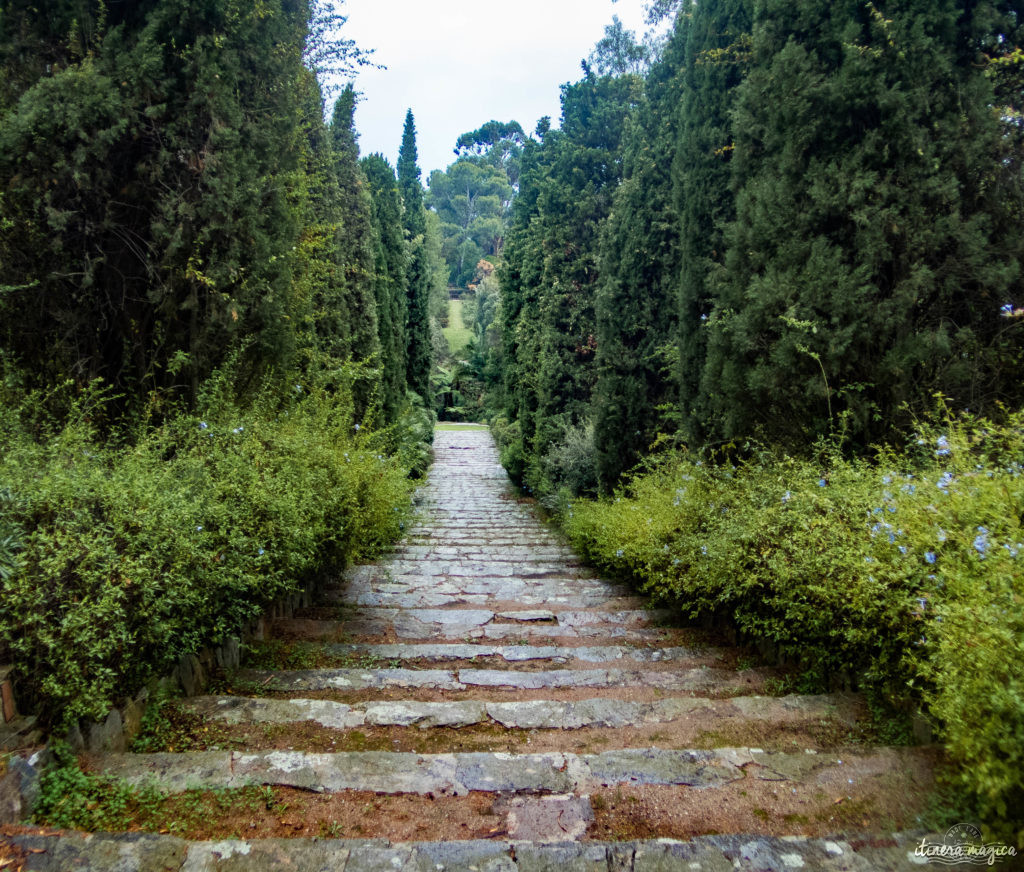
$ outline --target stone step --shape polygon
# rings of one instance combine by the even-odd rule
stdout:
[[[613,584],[597,579],[577,579],[566,577],[530,579],[513,576],[479,576],[471,579],[463,578],[451,580],[418,574],[396,575],[381,570],[375,573],[364,573],[346,578],[337,586],[326,589],[347,594],[368,592],[466,594],[478,594],[491,596],[498,600],[514,600],[523,595],[557,597],[601,598],[611,600],[638,598],[628,586]]]
[[[490,549],[496,549],[514,545],[534,545],[544,548],[557,548],[563,545],[556,536],[540,533],[534,528],[525,528],[518,533],[512,532],[506,527],[501,527],[485,535],[479,530],[467,530],[460,526],[446,526],[438,523],[428,527],[416,527],[411,530],[405,541],[412,545],[433,547],[439,544],[449,544],[457,547],[468,546],[486,546]]]
[[[391,634],[403,640],[433,642],[439,639],[512,640],[516,644],[533,640],[558,645],[565,645],[581,640],[615,641],[621,644],[643,646],[662,643],[668,638],[679,633],[667,628],[599,625],[568,627],[545,623],[490,623],[469,628],[450,626],[445,631],[425,629],[423,624],[411,621],[396,624],[383,620],[353,622],[346,612],[342,619],[327,620],[311,617],[276,619],[272,622],[273,633],[284,637],[337,639],[340,634],[366,641]],[[320,614],[314,609],[308,613]]]
[[[527,563],[562,561],[574,564],[581,562],[579,556],[571,549],[565,546],[533,544],[504,544],[497,548],[490,540],[478,545],[464,543],[420,545],[408,543],[394,548],[388,556],[388,560],[418,560],[422,559],[445,560],[451,559]]]
[[[4,837],[23,872],[65,872],[70,869],[200,872],[276,872],[283,869],[352,872],[560,872],[734,872],[801,870],[808,872],[873,872],[919,868],[923,860],[914,853],[924,839],[943,844],[939,834],[901,833],[844,839],[774,838],[748,834],[705,836],[689,840],[661,839],[603,842],[548,841],[541,843],[504,838],[463,841],[402,842],[321,838],[203,841],[187,841],[174,836],[133,833],[121,835],[67,833],[41,836],[35,832]]]
[[[504,595],[458,592],[446,593],[428,590],[411,592],[407,589],[399,592],[368,590],[349,590],[335,593],[330,590],[323,591],[320,598],[325,602],[343,602],[356,606],[408,609],[429,609],[453,606],[469,606],[479,608],[493,605],[495,601],[516,602],[523,606],[541,607],[545,606],[576,610],[584,610],[594,608],[637,610],[644,606],[644,599],[634,596],[619,598],[613,597],[602,591],[596,591],[592,593],[566,591],[562,589],[562,593],[549,593],[524,587],[521,592],[503,591]]]
[[[733,670],[699,667],[680,671],[601,669],[563,669],[536,671],[522,671],[511,669],[364,669],[350,668],[295,670],[264,670],[242,669],[233,674],[233,682],[237,685],[267,692],[354,691],[419,688],[448,691],[462,691],[478,688],[491,688],[517,690],[534,689],[641,688],[680,692],[705,693],[713,689],[720,692],[750,690],[752,679]]]
[[[542,660],[557,664],[566,664],[576,661],[590,663],[610,663],[620,661],[643,663],[677,663],[681,661],[697,661],[706,662],[723,660],[726,654],[723,649],[711,647],[664,647],[600,646],[583,645],[579,646],[489,645],[464,643],[459,644],[332,644],[324,646],[324,651],[332,656],[369,658],[375,661],[429,661],[434,662],[498,660],[508,663],[517,663]]]
[[[230,725],[314,723],[327,728],[345,730],[368,726],[409,727],[463,727],[490,723],[509,729],[552,730],[635,727],[683,720],[698,712],[723,719],[732,718],[778,723],[794,719],[839,720],[850,724],[857,719],[854,699],[836,695],[804,696],[793,695],[786,697],[735,697],[725,700],[688,697],[677,697],[641,702],[604,698],[561,701],[556,700],[510,701],[469,700],[437,702],[401,701],[348,704],[320,699],[281,699],[203,696],[182,700],[177,705],[210,720]]]
[[[345,791],[370,791],[382,794],[465,795],[470,792],[583,794],[614,785],[669,785],[714,789],[745,779],[755,782],[804,783],[821,770],[842,769],[843,761],[829,754],[768,752],[754,748],[721,748],[712,750],[636,748],[581,755],[559,752],[520,754],[482,752],[437,754],[374,751],[366,752],[310,753],[299,751],[205,751],[184,753],[110,754],[95,759],[95,770],[135,786],[151,785],[172,793],[193,789],[229,789],[255,785],[269,785],[326,793]],[[867,754],[847,757],[847,770],[862,764]],[[882,754],[898,757],[900,752],[887,748]]]
[[[504,592],[526,589],[554,594],[580,592],[592,593],[605,592],[612,597],[628,596],[634,593],[627,585],[614,583],[595,577],[583,577],[568,574],[539,578],[524,578],[514,574],[490,575],[482,574],[470,579],[460,578],[457,583],[440,581],[438,575],[418,572],[403,574],[383,565],[361,566],[351,569],[344,574],[338,587],[342,589],[389,589],[382,586],[400,585],[410,589],[448,584],[450,591],[458,591],[500,594]]]
[[[556,631],[560,635],[615,635],[617,631],[650,629],[649,625],[659,620],[666,620],[671,614],[666,610],[624,610],[618,611],[523,609],[498,612],[479,608],[422,608],[404,609],[359,606],[346,610],[343,616],[346,631],[366,635],[375,635],[392,631],[400,638],[410,639],[503,637],[508,629],[499,629],[494,637],[488,632],[496,628],[511,628],[514,634],[533,633],[540,628],[540,635],[554,635],[543,630]]]
[[[381,563],[382,568],[395,578],[401,578],[406,576],[419,577],[473,578],[482,577],[500,577],[528,579],[541,579],[598,580],[592,570],[585,568],[582,563],[553,560],[540,562],[502,561],[496,552],[489,559],[471,560],[440,559],[394,560]]]

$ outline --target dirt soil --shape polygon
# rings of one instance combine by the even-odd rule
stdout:
[[[932,785],[932,754],[900,755],[904,766],[897,772],[885,753],[820,771],[805,784],[760,781],[753,777],[758,767],[749,767],[744,779],[717,789],[632,785],[600,789],[589,794],[595,817],[586,838],[599,841],[650,838],[688,839],[698,835],[755,832],[767,835],[841,836],[866,832],[891,832],[912,827]],[[385,796],[363,791],[326,795],[286,788],[254,787],[239,791],[195,791],[171,797],[155,809],[138,811],[132,829],[174,834],[188,839],[257,838],[386,838],[394,841],[502,838],[507,835],[503,795],[475,792],[465,797],[401,795]]]
[[[565,753],[591,754],[614,748],[632,747],[712,749],[722,747],[754,747],[769,751],[789,752],[845,750],[849,753],[863,753],[872,737],[862,727],[833,720],[795,719],[784,722],[753,721],[738,717],[724,719],[705,709],[673,722],[635,727],[562,729],[510,729],[491,723],[456,728],[380,727],[369,726],[346,730],[327,728],[311,722],[284,724],[221,725],[216,722],[198,725],[189,732],[187,743],[176,737],[177,750],[245,749],[256,750],[294,750],[314,752],[395,751],[429,754],[462,752]]]

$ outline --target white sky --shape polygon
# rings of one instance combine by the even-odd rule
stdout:
[[[376,49],[373,59],[388,69],[360,71],[354,85],[364,94],[355,116],[362,156],[379,151],[395,166],[406,110],[410,107],[415,115],[419,164],[425,183],[432,169],[443,169],[455,159],[453,149],[459,134],[474,130],[489,120],[518,121],[529,135],[542,115],[550,115],[556,127],[560,116],[559,85],[581,78],[580,61],[588,56],[615,14],[631,29],[643,33],[643,0],[503,0],[346,0],[340,9],[349,19],[341,33],[364,49]]]

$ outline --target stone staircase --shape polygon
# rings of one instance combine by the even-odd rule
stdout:
[[[485,429],[439,430],[435,463],[419,498],[421,519],[387,562],[352,569],[316,608],[272,626],[274,639],[314,651],[327,668],[243,670],[231,676],[229,694],[191,698],[179,706],[214,737],[202,751],[107,755],[90,760],[93,769],[173,792],[252,788],[268,791],[265,807],[232,809],[186,837],[144,834],[14,835],[7,842],[25,870],[493,870],[898,870],[915,868],[915,816],[932,781],[929,749],[888,748],[865,741],[863,702],[851,695],[773,696],[766,691],[781,684],[776,670],[752,665],[741,651],[712,644],[697,631],[668,626],[670,614],[648,610],[630,589],[599,579],[516,499]]]

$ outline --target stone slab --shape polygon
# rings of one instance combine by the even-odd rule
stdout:
[[[581,759],[594,786],[624,784],[683,785],[702,788],[719,787],[744,777],[743,770],[720,751],[638,749],[626,749],[594,755],[585,755]]]
[[[433,702],[390,702],[368,703],[364,705],[364,719],[366,724],[381,726],[415,726],[426,729],[432,727],[460,727],[481,723],[487,719],[486,703],[473,701]]]
[[[583,837],[594,820],[594,812],[588,796],[557,795],[540,797],[514,797],[494,810],[506,813],[506,829],[509,839],[543,843],[577,841]]]
[[[552,622],[556,621],[556,615],[552,612],[548,610],[517,610],[497,613],[497,617],[505,620],[523,622]]]
[[[181,792],[193,787],[229,788],[255,784],[269,784],[315,791],[368,790],[384,793],[444,793],[463,795],[468,791],[569,793],[587,792],[598,787],[619,784],[685,785],[711,789],[744,777],[743,768],[757,762],[757,772],[768,772],[773,779],[801,780],[815,768],[829,764],[832,759],[820,754],[807,763],[800,754],[759,754],[756,750],[726,748],[710,750],[625,749],[590,755],[551,753],[518,755],[502,753],[421,754],[398,752],[309,753],[300,751],[159,753],[142,755],[118,754],[101,758],[101,770],[136,785],[151,781],[172,792]]]
[[[913,862],[914,849],[923,837],[941,842],[941,835],[921,832],[877,835],[852,841],[763,837],[749,834],[697,837],[690,840],[657,839],[626,842],[537,842],[509,839],[438,842],[392,843],[382,840],[307,839],[226,840],[214,842],[188,842],[173,836],[141,834],[95,835],[67,832],[55,836],[17,835],[6,838],[11,846],[25,853],[24,872],[66,872],[71,869],[117,872],[276,872],[285,868],[310,872],[628,872],[757,872],[802,869],[812,872],[896,872],[920,867]]]
[[[310,721],[332,729],[349,729],[364,725],[366,721],[365,713],[346,704],[325,700],[310,700],[302,699],[284,700],[264,698],[230,697],[196,697],[181,701],[180,706],[204,717],[231,725],[268,723],[283,724]]]
[[[451,671],[439,670],[384,669],[320,669],[316,670],[282,670],[278,671],[242,670],[237,674],[236,681],[275,691],[328,690],[363,690],[393,688],[425,688],[451,690],[464,689]]]

